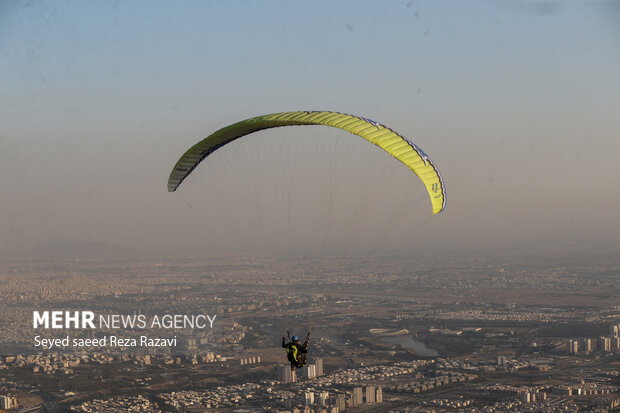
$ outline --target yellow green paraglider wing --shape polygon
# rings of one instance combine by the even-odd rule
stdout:
[[[342,129],[359,136],[376,145],[401,162],[417,175],[422,181],[427,189],[431,199],[433,215],[443,211],[446,203],[445,189],[442,178],[434,164],[421,148],[389,128],[379,123],[366,118],[341,113],[325,111],[299,111],[295,112],[286,112],[264,115],[244,120],[218,130],[192,147],[178,160],[171,173],[168,182],[168,190],[173,193],[182,182],[186,179],[202,160],[219,148],[241,137],[264,129],[287,126],[314,125],[323,125]]]

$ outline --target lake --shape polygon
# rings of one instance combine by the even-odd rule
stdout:
[[[383,337],[382,340],[393,344],[397,344],[403,347],[411,349],[421,356],[428,357],[434,357],[439,356],[439,353],[434,349],[428,347],[423,343],[415,340],[410,336],[395,336],[393,337]]]

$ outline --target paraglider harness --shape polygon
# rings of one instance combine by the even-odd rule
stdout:
[[[306,366],[307,358],[307,349],[309,342],[310,331],[308,333],[306,339],[303,345],[298,342],[291,340],[289,331],[287,331],[287,334],[289,342],[287,343],[285,342],[285,338],[283,335],[282,342],[282,347],[286,349],[287,357],[291,364],[291,369],[300,368]]]

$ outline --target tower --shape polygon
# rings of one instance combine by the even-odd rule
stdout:
[[[278,371],[278,381],[279,381],[286,384],[289,383],[296,382],[296,375],[295,371],[291,370],[290,366],[285,364],[281,365],[279,365],[277,369]]]

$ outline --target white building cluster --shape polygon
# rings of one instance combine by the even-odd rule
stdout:
[[[89,413],[112,413],[141,412],[158,413],[163,412],[155,406],[152,402],[141,395],[135,396],[125,396],[104,400],[99,400],[97,399],[83,403],[77,406],[72,406],[69,410],[70,412]]]
[[[18,407],[18,403],[16,398],[12,396],[10,396],[0,395],[0,409],[6,410],[15,409]]]
[[[304,393],[304,407],[293,407],[294,399],[288,400],[286,404],[290,411],[295,412],[323,412],[336,413],[343,412],[348,408],[359,407],[366,404],[383,403],[383,388],[372,385],[368,385],[363,387],[359,386],[346,393],[335,393],[323,390],[316,390],[312,388],[307,389]]]
[[[240,406],[246,401],[251,401],[260,397],[264,397],[267,392],[267,399],[272,392],[272,389],[264,389],[259,384],[251,383],[246,383],[242,385],[235,385],[220,387],[207,391],[184,391],[161,394],[157,397],[169,408],[178,411],[184,411],[188,409],[203,408],[222,408]],[[274,399],[287,396],[276,395]]]
[[[567,345],[568,354],[584,354],[588,355],[595,351],[602,353],[620,353],[620,324],[615,324],[610,326],[610,333],[606,336],[601,336],[597,339],[593,338],[577,339],[569,339]]]
[[[261,362],[261,360],[260,356],[250,356],[252,357],[241,358],[240,361],[240,365],[248,365],[257,364]]]
[[[278,373],[278,381],[285,383],[292,383],[297,381],[297,371],[299,371],[299,377],[301,378],[312,379],[320,377],[324,375],[323,362],[323,358],[317,358],[313,364],[309,364],[298,370],[291,370],[290,365],[286,364],[279,365],[277,369]]]
[[[386,391],[388,391],[399,393],[420,393],[438,388],[445,385],[461,383],[472,381],[478,378],[477,375],[458,372],[453,372],[447,373],[447,372],[435,377],[424,378],[422,375],[416,375],[415,380],[409,382],[405,384],[402,384],[386,387]]]

